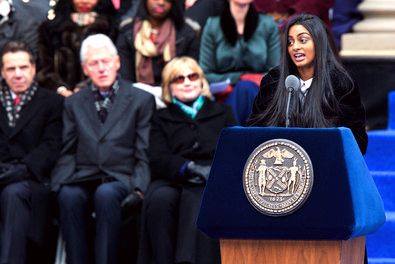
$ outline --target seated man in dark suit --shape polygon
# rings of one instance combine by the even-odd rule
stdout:
[[[83,89],[79,92],[65,100],[63,140],[62,155],[53,173],[53,189],[58,192],[58,201],[60,209],[60,220],[62,234],[66,244],[67,263],[92,263],[93,257],[88,254],[88,230],[91,212],[95,211],[95,220],[94,263],[118,263],[117,254],[121,223],[121,203],[130,192],[128,198],[141,199],[149,183],[150,177],[147,155],[146,153],[149,140],[150,121],[155,105],[153,96],[132,86],[132,84],[117,77],[117,73],[120,67],[120,62],[115,46],[109,38],[101,33],[87,37],[82,43],[80,54],[83,70],[90,79]]]
[[[60,153],[62,125],[62,98],[57,95],[37,86],[34,80],[35,74],[35,68],[34,57],[26,44],[19,42],[9,42],[4,47],[1,54],[1,72],[2,78],[0,86],[0,196],[1,222],[1,252],[0,263],[26,263],[26,246],[29,239],[38,242],[43,242],[49,198],[49,190],[48,186],[50,173]]]

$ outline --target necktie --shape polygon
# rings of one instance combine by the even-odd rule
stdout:
[[[14,99],[14,106],[18,106],[20,104],[21,100],[20,96],[16,96]]]
[[[113,5],[116,10],[119,10],[120,8],[121,3],[119,2],[122,0],[112,0]]]
[[[299,91],[299,95],[298,93],[300,103],[302,107],[303,107],[306,95],[308,91],[308,89],[306,89],[306,85],[305,82],[302,82],[301,89]]]

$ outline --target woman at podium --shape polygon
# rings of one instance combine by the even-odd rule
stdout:
[[[270,70],[260,84],[260,91],[256,97],[248,123],[251,126],[285,126],[289,91],[285,81],[289,75],[295,75],[299,80],[298,86],[292,94],[288,113],[289,119],[289,126],[311,128],[339,127],[341,126],[350,128],[363,155],[366,151],[367,143],[367,136],[365,128],[365,111],[362,104],[358,88],[337,58],[328,36],[328,32],[323,22],[317,16],[306,14],[301,14],[290,19],[287,24],[283,33],[282,50],[282,58],[279,66]]]
[[[219,247],[218,242],[198,231],[196,227],[196,221],[199,211],[202,192],[208,177],[218,137],[222,128],[237,124],[230,107],[212,101],[207,81],[202,70],[194,59],[187,57],[181,57],[171,60],[164,68],[162,74],[162,100],[167,103],[167,108],[157,110],[153,117],[150,140],[150,147],[149,151],[152,182],[144,200],[142,216],[142,228],[138,263],[214,263],[220,263]]]

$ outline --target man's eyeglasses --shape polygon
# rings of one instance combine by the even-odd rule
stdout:
[[[181,84],[184,83],[185,79],[186,78],[187,78],[191,81],[195,81],[199,79],[200,77],[201,76],[197,73],[191,73],[186,76],[180,75],[172,79],[171,83]]]
[[[103,59],[97,60],[93,60],[86,63],[87,66],[90,71],[97,71],[101,68],[107,70],[114,66],[114,62],[113,58],[105,58]]]

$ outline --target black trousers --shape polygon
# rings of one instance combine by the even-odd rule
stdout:
[[[127,194],[127,189],[123,184],[117,181],[91,184],[80,184],[66,185],[61,188],[58,195],[58,200],[60,211],[60,216],[61,232],[66,244],[67,264],[75,264],[79,263],[83,264],[92,263],[104,264],[113,263],[118,263],[118,249],[121,225],[122,223],[121,208],[120,204]],[[92,216],[92,211],[95,211],[95,228],[94,251],[94,259],[89,252],[89,244],[88,231]]]
[[[27,240],[30,224],[30,220],[32,208],[31,201],[32,194],[31,187],[28,181],[20,181],[22,182],[13,183],[2,188],[0,197],[1,215],[1,251],[0,264],[24,264],[26,261],[26,256]]]
[[[211,264],[220,263],[220,258],[219,245],[218,241],[208,237],[197,229],[196,225],[196,221],[199,211],[203,186],[187,186],[177,187],[170,185],[164,185],[154,190],[147,200],[146,212],[145,213],[146,230],[148,237],[152,251],[152,257],[155,263],[165,264],[184,263],[203,263]]]

